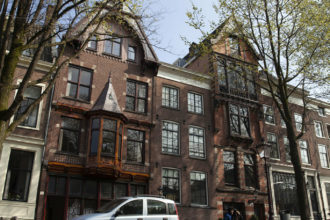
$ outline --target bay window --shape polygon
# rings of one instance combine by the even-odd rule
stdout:
[[[231,135],[237,135],[246,137],[250,137],[250,132],[249,117],[248,108],[246,107],[241,106],[232,104],[229,104],[229,113],[230,125],[230,129]]]

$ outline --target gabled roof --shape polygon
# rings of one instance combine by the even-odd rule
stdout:
[[[109,112],[118,114],[122,114],[122,112],[119,106],[117,98],[113,87],[111,81],[110,76],[109,79],[104,88],[102,92],[98,98],[95,104],[91,110],[92,111],[100,111],[98,110]]]

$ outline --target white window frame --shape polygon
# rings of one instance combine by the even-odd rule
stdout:
[[[178,125],[178,152],[177,154],[175,153],[163,152],[163,144],[162,146],[163,142],[161,145],[161,153],[163,154],[174,155],[181,155],[181,145],[180,143],[181,139],[180,135],[181,131],[180,133],[181,128],[180,127],[180,123],[172,121],[167,120],[163,120],[161,124],[161,140],[162,142],[163,134],[163,122],[166,122],[176,124]]]
[[[189,113],[202,114],[204,113],[204,104],[203,95],[195,92],[189,91],[187,94],[187,108]],[[201,97],[201,111],[200,113],[195,111],[195,109],[193,110],[189,110],[189,94],[191,94],[195,96],[196,96],[196,95]],[[194,107],[196,106],[195,102],[195,98],[194,101]]]
[[[163,171],[164,169],[168,169],[175,170],[179,172],[179,190],[180,202],[177,202],[173,201],[177,204],[181,204],[182,203],[181,186],[182,182],[181,184],[182,180],[181,182],[181,170],[177,168],[169,167],[162,167],[161,170],[161,181],[162,189],[164,189],[163,184],[162,178],[163,176]]]
[[[295,123],[296,131],[301,132],[302,131],[303,123],[303,119],[301,114],[295,113],[294,114],[294,119]],[[297,122],[296,117],[300,117],[301,118],[301,122]],[[301,129],[298,129],[297,123],[300,124],[301,124]]]
[[[190,137],[189,129],[191,128],[195,128],[203,130],[203,147],[204,157],[194,156],[190,155],[190,141],[188,140],[188,151],[189,157],[197,159],[205,159],[206,157],[206,147],[205,147],[206,145],[205,140],[206,142],[205,134],[206,136],[205,130],[204,128],[196,126],[191,125],[189,126],[188,127],[188,138]]]
[[[317,111],[319,116],[324,117],[326,117],[326,108],[322,107],[323,106],[318,106],[318,107]],[[323,109],[324,115],[323,112],[321,115],[320,113],[320,109]]]
[[[189,181],[191,181],[191,173],[197,173],[204,174],[205,176],[205,183],[206,185],[205,184],[206,189],[205,187],[206,197],[206,204],[202,204],[192,203],[190,200],[190,204],[193,206],[206,207],[208,206],[208,176],[206,172],[192,170],[191,172],[190,170],[189,177]],[[189,184],[190,188],[190,196],[191,194],[191,184]]]
[[[311,161],[309,149],[308,142],[305,140],[299,140],[300,155],[302,164],[304,164],[311,165]],[[306,148],[307,158],[308,162],[306,163],[307,162],[303,162],[302,155],[302,150],[301,143],[304,142],[306,143]],[[303,149],[305,149],[304,147]]]
[[[162,91],[161,106],[166,108],[179,110],[180,108],[180,89],[176,87],[168,85],[162,85]],[[177,104],[177,108],[169,106],[171,105],[169,104],[168,106],[163,104],[163,88],[165,87],[170,89],[174,89],[177,90],[177,101],[176,99]]]
[[[314,121],[314,125],[315,133],[316,137],[322,138],[326,137],[324,135],[324,131],[322,122],[318,121]],[[321,136],[318,134],[317,129],[317,124],[321,125],[320,126],[321,131],[319,132],[321,132]]]
[[[328,147],[326,145],[322,144],[318,144],[318,148],[320,160],[320,164],[322,168],[329,168],[329,162]],[[321,158],[321,153],[324,154],[325,154],[326,158],[327,166],[323,166]],[[320,150],[320,146],[324,147],[325,148],[325,152],[321,152]]]
[[[40,124],[42,111],[43,103],[43,102],[44,97],[39,103],[39,106],[37,120],[36,127],[32,127],[19,125],[17,127],[26,129],[35,130],[40,130]],[[35,86],[41,87],[41,91],[40,96],[44,92],[46,85],[41,83],[34,85]],[[13,123],[15,115],[13,115],[10,120],[10,123]],[[16,81],[18,86],[22,81],[22,79],[20,79]],[[16,88],[14,97],[16,97],[18,91]]]
[[[268,107],[269,108],[271,109],[273,113],[272,118],[273,116],[274,123],[270,122],[269,123],[266,119],[266,117],[265,118],[265,123],[271,125],[275,125],[276,124],[275,113],[273,107],[268,105],[263,105],[263,112],[264,116],[266,116],[266,114],[265,113]]]

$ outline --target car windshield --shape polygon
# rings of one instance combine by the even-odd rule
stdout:
[[[106,213],[111,211],[115,208],[122,203],[128,199],[116,199],[114,200],[113,200],[108,203],[107,203],[101,207],[95,212],[99,213]]]

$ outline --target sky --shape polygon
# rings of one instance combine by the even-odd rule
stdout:
[[[198,31],[195,30],[186,23],[188,20],[186,13],[188,11],[192,8],[192,2],[203,10],[203,13],[206,17],[206,21],[210,21],[214,19],[216,15],[212,7],[212,3],[216,0],[158,0],[151,6],[151,11],[156,12],[160,12],[159,21],[157,24],[157,36],[160,41],[159,47],[166,48],[167,52],[154,46],[154,50],[155,50],[160,61],[169,63],[173,63],[177,58],[185,56],[188,52],[189,48],[181,38],[182,37],[186,37],[190,41],[198,42],[201,35]]]

